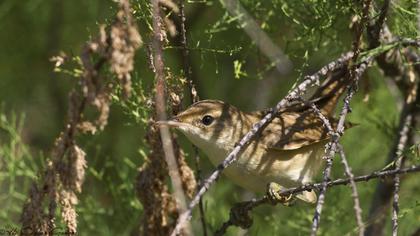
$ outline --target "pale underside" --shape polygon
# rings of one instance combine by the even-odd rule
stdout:
[[[274,182],[285,188],[295,187],[303,184],[312,182],[313,177],[317,174],[322,164],[322,157],[324,153],[324,146],[325,142],[321,142],[314,144],[305,146],[296,150],[272,151],[268,151],[264,153],[255,152],[255,143],[251,144],[238,158],[235,162],[223,172],[228,177],[235,183],[248,190],[254,192],[263,192],[267,191],[267,186],[270,182]],[[216,166],[222,162],[229,153],[221,149],[215,149],[203,148],[203,150],[213,150],[214,152],[206,153],[212,163]],[[307,202],[315,203],[316,197],[314,192],[305,192],[297,197]]]

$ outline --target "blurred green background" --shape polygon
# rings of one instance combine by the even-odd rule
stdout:
[[[54,142],[66,121],[67,95],[77,79],[65,74],[53,72],[53,63],[48,60],[62,51],[69,56],[79,55],[83,44],[98,31],[98,25],[110,21],[116,12],[116,4],[109,0],[72,1],[50,0],[1,0],[0,5],[0,187],[0,228],[18,227],[20,212],[31,182],[45,163]],[[262,1],[245,0],[241,2],[263,29],[291,60],[293,67],[288,75],[280,75],[219,1],[187,1],[187,34],[191,51],[191,64],[200,97],[223,100],[249,111],[272,106],[283,97],[297,80],[323,66],[351,48],[352,34],[348,26],[352,15],[360,11],[353,1],[290,0]],[[117,102],[112,106],[108,127],[97,135],[80,137],[79,142],[87,153],[88,169],[78,208],[79,235],[128,235],[137,229],[142,216],[142,207],[135,195],[134,182],[138,167],[142,165],[147,151],[143,138],[145,131],[144,122],[139,122]],[[392,143],[399,117],[395,95],[391,94],[380,71],[374,67],[369,69],[352,104],[353,110],[348,119],[360,125],[346,132],[342,142],[355,175],[369,173],[383,167]],[[293,207],[263,206],[253,212],[254,222],[249,235],[308,235],[315,206],[299,204]],[[356,229],[350,187],[338,187],[329,190],[321,220],[320,235],[355,235]],[[222,177],[204,197],[205,210],[210,230],[214,232],[228,216],[229,209],[236,202],[250,198],[252,194],[246,192]],[[401,202],[400,235],[409,235],[420,226],[420,187],[416,182],[418,174],[405,177],[400,197]],[[403,37],[417,37],[416,22],[416,2],[407,0],[392,4],[388,22],[394,34]],[[153,76],[147,64],[146,51],[144,46],[137,53],[134,77],[135,85],[142,85],[138,89],[150,93]],[[132,1],[141,34],[146,45],[150,40],[150,23],[148,5],[143,1]],[[165,63],[175,77],[181,76],[182,62],[175,38],[170,38],[165,51]],[[366,218],[377,181],[359,184],[363,214]],[[202,153],[202,175],[206,176],[214,169]],[[343,169],[337,157],[334,163],[333,177],[343,177]],[[191,154],[190,144],[179,134],[181,145]],[[196,216],[192,221],[197,235],[202,233]],[[236,228],[228,231],[229,236],[242,233]],[[389,219],[385,234],[391,234]],[[362,101],[368,94],[370,100]]]

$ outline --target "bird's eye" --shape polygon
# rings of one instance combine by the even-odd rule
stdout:
[[[209,125],[213,122],[214,118],[213,117],[209,115],[205,115],[202,119],[201,121],[204,125],[208,126]]]

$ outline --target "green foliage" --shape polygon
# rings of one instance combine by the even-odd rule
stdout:
[[[2,209],[0,212],[0,220],[2,223],[2,227],[8,226],[16,228],[18,225],[22,207],[25,202],[32,182],[37,179],[37,174],[40,169],[40,160],[37,160],[32,154],[30,149],[24,142],[22,137],[24,120],[25,120],[24,115],[19,116],[14,113],[7,114],[4,112],[5,108],[3,106],[0,111],[0,200],[2,203]]]
[[[393,11],[391,13],[390,20],[393,31],[398,35],[402,37],[408,37],[415,38],[419,36],[419,30],[416,23],[418,17],[417,8],[417,1],[413,0],[408,0],[406,1],[392,2],[392,7]]]
[[[140,79],[136,78],[133,83],[133,88],[131,96],[127,99],[121,99],[122,91],[120,87],[118,87],[116,93],[111,95],[113,103],[122,107],[124,114],[128,116],[128,117],[135,122],[132,124],[140,124],[146,126],[148,122],[152,115],[153,107],[152,97],[152,93],[146,91]],[[150,87],[148,90],[151,91]]]

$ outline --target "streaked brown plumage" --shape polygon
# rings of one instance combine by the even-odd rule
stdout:
[[[320,118],[308,107],[297,104],[280,112],[278,116],[264,128],[243,152],[239,156],[236,161],[223,172],[235,183],[251,191],[258,192],[266,191],[268,184],[274,182],[285,188],[291,187],[310,182],[317,173],[323,162],[324,146],[329,139],[329,135]],[[252,125],[260,120],[266,112],[244,112],[233,106],[221,101],[213,100],[204,100],[194,104],[168,121],[162,121],[157,124],[165,124],[176,128],[186,135],[188,139],[205,152],[213,164],[218,166],[232,150],[237,142],[251,129]],[[323,92],[315,92],[315,102],[324,115],[328,116],[331,124],[335,127],[337,122],[331,117],[339,97],[344,90],[342,82],[337,81],[332,83],[323,85]],[[313,204],[316,200],[316,194],[312,192],[303,192],[295,197]]]

